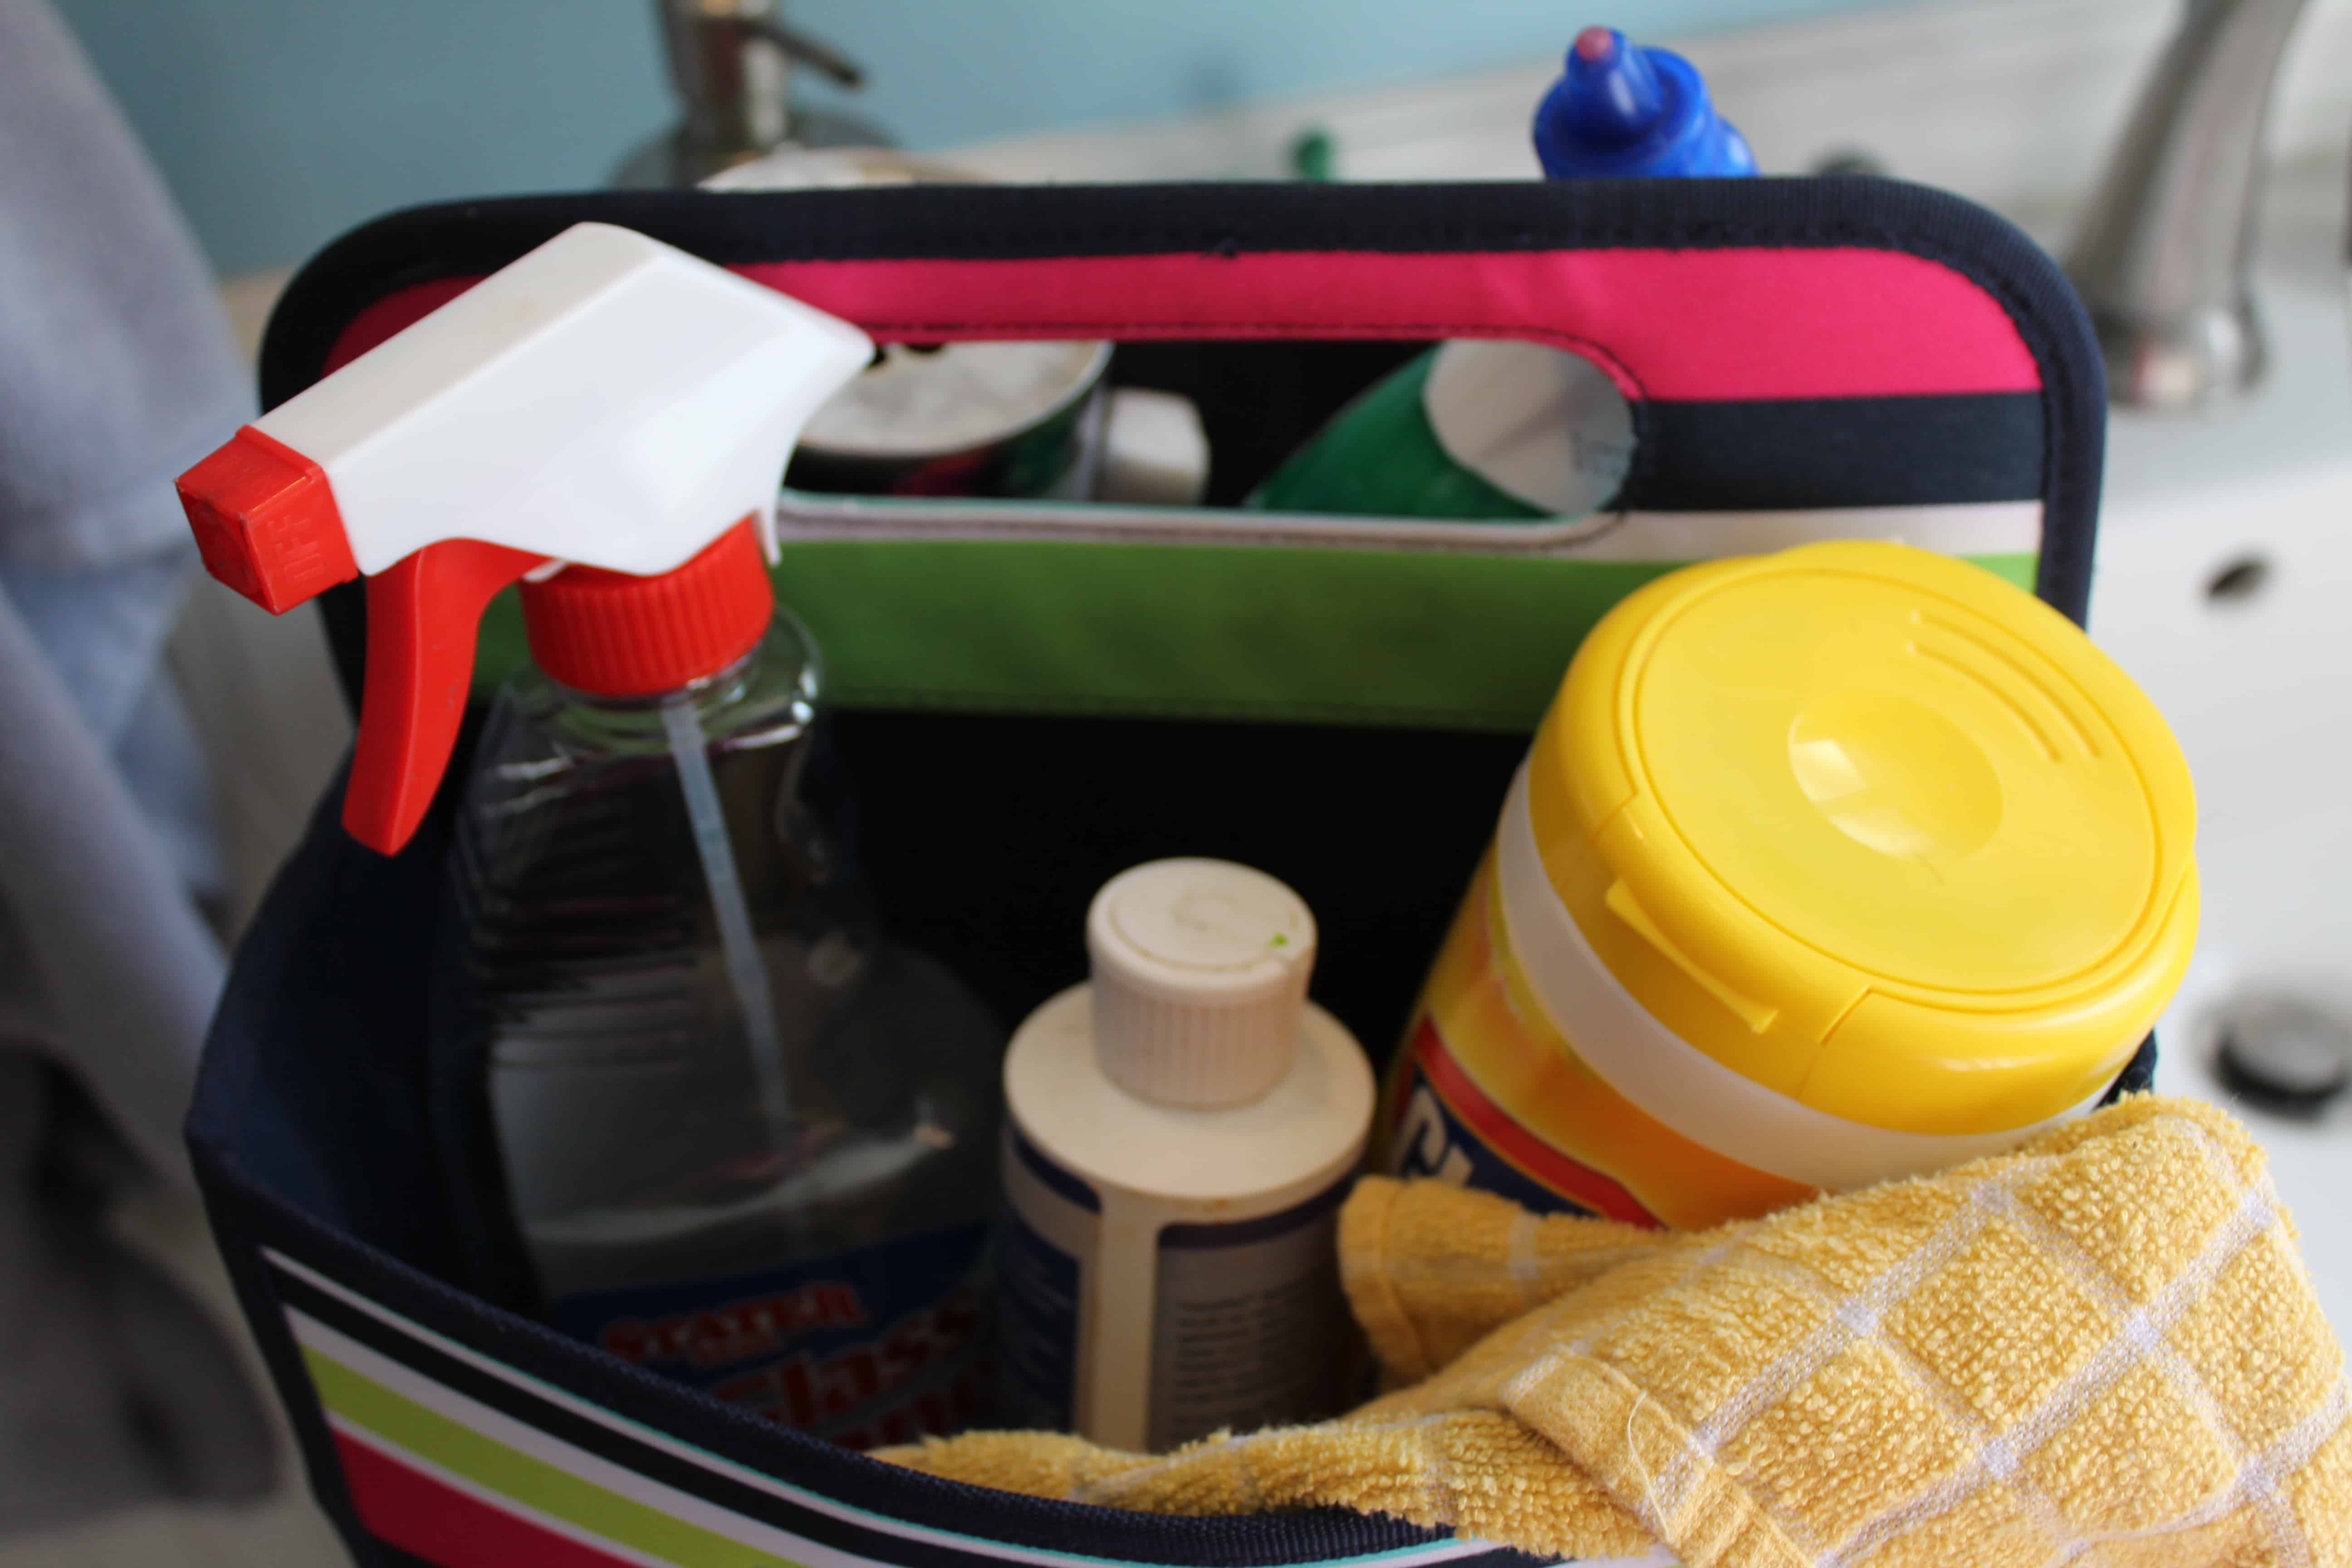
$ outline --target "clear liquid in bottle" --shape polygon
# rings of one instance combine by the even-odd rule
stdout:
[[[588,697],[527,669],[502,691],[478,749],[458,829],[455,868],[465,917],[467,1009],[511,1213],[549,1321],[582,1339],[792,1426],[861,1447],[954,1429],[984,1415],[990,1293],[985,1245],[1003,1036],[980,1002],[922,953],[880,942],[856,868],[812,799],[819,716],[814,652],[795,621],[780,614],[767,637],[740,663],[666,700]],[[713,877],[674,747],[686,720],[700,742],[738,889],[731,949],[725,876]],[[772,1028],[748,1028],[742,1000],[765,980]],[[746,928],[759,974],[744,973]]]

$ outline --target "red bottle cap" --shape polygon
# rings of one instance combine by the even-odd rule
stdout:
[[[524,582],[521,601],[532,658],[551,679],[573,689],[607,697],[641,697],[674,690],[722,670],[751,651],[772,622],[774,600],[751,519],[746,519],[682,566],[658,576],[639,576],[574,565],[542,582]]]

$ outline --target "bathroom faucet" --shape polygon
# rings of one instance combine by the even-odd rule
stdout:
[[[2187,412],[2219,407],[2259,381],[2266,358],[2249,277],[2271,88],[2305,0],[2189,0],[2181,24],[2144,89],[2095,196],[2066,267],[2098,331],[2113,402],[2121,406]]]
[[[634,151],[617,172],[614,182],[625,186],[688,185],[791,143],[815,146],[887,144],[888,140],[877,127],[841,111],[805,109],[793,100],[792,73],[795,67],[809,67],[841,87],[856,88],[863,80],[862,68],[823,41],[785,24],[780,0],[653,0],[671,79],[684,110],[680,123]]]

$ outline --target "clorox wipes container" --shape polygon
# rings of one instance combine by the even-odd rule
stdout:
[[[2184,973],[2199,918],[2192,785],[2180,750],[2152,703],[2079,629],[2038,600],[1971,564],[1894,544],[1843,542],[1697,566],[1658,579],[1605,616],[1579,652],[1506,802],[1496,835],[1434,965],[1388,1092],[1386,1165],[1490,1189],[1541,1210],[1580,1210],[1642,1224],[1695,1227],[1986,1155],[2097,1104],[2133,1057]]]

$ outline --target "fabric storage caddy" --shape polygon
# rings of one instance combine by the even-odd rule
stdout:
[[[1307,898],[1324,929],[1316,994],[1378,1052],[1393,1042],[1537,719],[1587,626],[1619,595],[1683,561],[1842,536],[1896,537],[1984,560],[2080,620],[2087,600],[2105,413],[2098,359],[2078,304],[2051,262],[2003,222],[1949,196],[1883,181],[1845,179],[1452,186],[932,187],[782,194],[607,194],[471,203],[396,214],[341,239],[299,275],[270,323],[262,392],[270,405],[575,221],[620,223],[720,262],[893,340],[1096,336],[1123,342],[1112,377],[1184,391],[1201,405],[1227,491],[1417,343],[1455,335],[1522,336],[1573,348],[1606,368],[1635,410],[1635,464],[1611,510],[1576,521],[1467,525],[1053,503],[791,500],[777,584],[824,647],[865,863],[891,931],[959,969],[1009,1023],[1083,970],[1075,935],[1093,888],[1125,865],[1171,852],[1223,856],[1272,870]],[[1096,1560],[1210,1567],[1516,1555],[1379,1518],[1325,1512],[1190,1521],[1046,1502],[932,1480],[760,1422],[467,1293],[429,1121],[424,1023],[447,813],[387,861],[341,834],[339,781],[244,941],[207,1048],[188,1135],[215,1232],[329,1513],[365,1564],[906,1564]],[[349,690],[363,647],[362,602],[339,589],[326,611]],[[484,631],[485,678],[520,645],[495,619]]]

